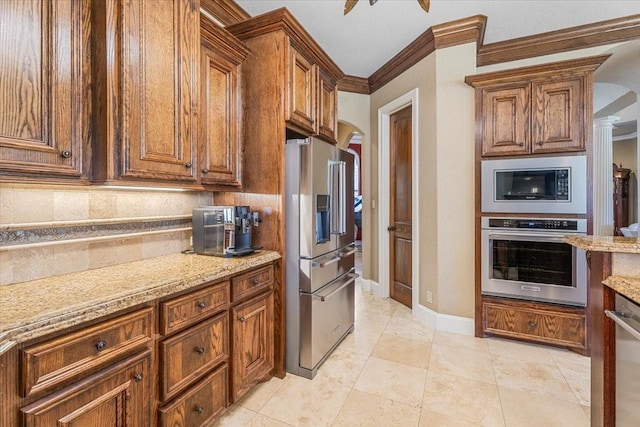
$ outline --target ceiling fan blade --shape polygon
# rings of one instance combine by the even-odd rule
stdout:
[[[355,6],[357,4],[358,0],[346,0],[344,8],[344,15],[345,15],[351,11]]]
[[[425,10],[425,12],[429,12],[430,4],[430,0],[418,0],[418,2],[423,10]]]

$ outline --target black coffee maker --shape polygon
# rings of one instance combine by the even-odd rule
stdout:
[[[245,255],[254,252],[255,249],[252,245],[252,235],[253,227],[258,225],[260,221],[258,212],[251,212],[250,206],[234,206],[225,208],[225,216],[224,220],[225,226],[225,231],[229,230],[229,245],[226,251],[232,255]]]

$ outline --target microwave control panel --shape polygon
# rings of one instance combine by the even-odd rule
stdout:
[[[511,218],[493,218],[489,220],[489,228],[525,229],[565,230],[576,231],[578,230],[578,221],[574,220],[556,219],[533,219]]]

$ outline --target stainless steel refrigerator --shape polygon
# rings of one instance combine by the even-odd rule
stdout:
[[[354,158],[352,154],[316,138],[287,140],[286,149],[286,307],[286,368],[288,372],[311,379],[315,376],[319,367],[338,345],[354,328],[355,253],[354,236]]]

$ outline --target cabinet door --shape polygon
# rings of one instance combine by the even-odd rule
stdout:
[[[199,10],[195,0],[158,1],[133,0],[116,2],[121,18],[120,32],[122,53],[120,75],[122,124],[120,128],[122,147],[121,177],[177,181],[195,181],[196,175],[194,164],[197,130],[195,126],[195,109],[197,101],[197,73],[199,41]]]
[[[337,88],[336,84],[327,74],[320,70],[318,70],[319,82],[318,99],[318,118],[319,122],[318,133],[328,138],[332,141],[336,141],[337,119],[337,110],[336,106],[337,92]]]
[[[201,64],[200,117],[199,154],[200,180],[202,184],[220,187],[241,187],[241,167],[242,163],[240,121],[240,113],[241,101],[239,80],[241,75],[241,65],[220,56],[213,48],[203,44],[201,48]]]
[[[86,426],[99,427],[147,426],[151,424],[150,401],[153,391],[151,385],[150,352],[146,352],[103,371],[81,382],[60,391],[21,409],[24,427],[44,427],[55,426],[82,427]]]
[[[268,292],[232,309],[233,339],[232,362],[232,397],[235,402],[249,391],[252,387],[272,370],[274,365],[274,330],[273,317],[274,305],[272,292]]]
[[[585,149],[585,122],[584,77],[577,77],[572,79],[537,82],[533,84],[534,105],[535,109],[532,114],[532,128],[533,152],[538,153],[572,151],[580,151]]]
[[[57,1],[43,0],[39,1],[1,0],[0,5],[0,77],[0,167],[1,173],[37,174],[64,177],[80,177],[82,170],[82,143],[88,139],[87,125],[88,121],[87,82],[89,48],[88,3],[80,0]]]
[[[315,68],[312,63],[292,47],[290,48],[290,65],[288,87],[288,108],[286,116],[288,121],[309,132],[309,134],[315,133],[316,120],[315,115]]]
[[[482,88],[483,135],[482,144],[482,156],[489,156],[525,154],[530,153],[530,90],[528,84],[507,87],[495,88]]]

